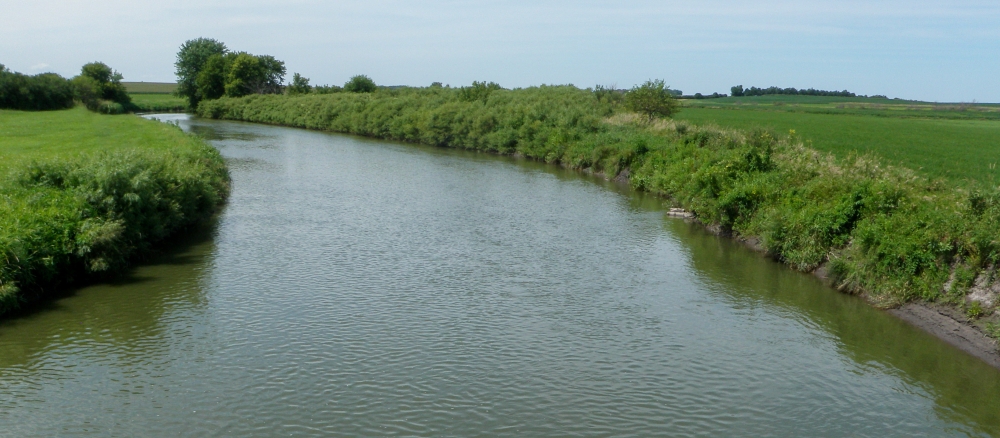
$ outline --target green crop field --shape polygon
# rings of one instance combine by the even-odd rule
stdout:
[[[126,88],[127,92],[132,93],[147,93],[172,94],[177,88],[177,83],[150,82],[121,82]]]
[[[715,124],[720,126],[744,129],[758,127],[769,128],[781,133],[795,132],[808,146],[843,157],[853,153],[875,153],[890,163],[913,168],[933,177],[941,177],[959,183],[977,182],[995,185],[1000,179],[997,168],[1000,163],[1000,118],[1000,107],[993,105],[981,105],[963,110],[958,106],[912,102],[873,108],[861,98],[816,97],[808,96],[765,96],[750,98],[728,98],[685,102],[685,107],[675,118],[699,124]],[[885,102],[896,102],[891,100],[878,99]]]
[[[185,99],[171,94],[155,93],[129,93],[133,106],[133,110],[139,112],[182,112],[188,110],[188,104]]]

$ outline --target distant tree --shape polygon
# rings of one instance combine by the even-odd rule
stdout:
[[[377,86],[373,80],[367,76],[363,75],[355,75],[343,87],[344,91],[358,93],[369,93],[377,90]]]
[[[313,87],[313,91],[317,94],[330,94],[342,92],[344,91],[342,87],[334,85],[324,85],[318,86]]]
[[[298,73],[294,73],[292,80],[287,89],[288,95],[309,94],[313,88],[309,84],[309,79],[302,76]]]
[[[673,95],[665,85],[663,80],[648,80],[644,84],[635,86],[626,94],[624,99],[625,107],[630,110],[645,115],[651,120],[657,117],[669,117],[676,113],[678,106],[677,102]]]
[[[82,67],[80,76],[92,79],[97,86],[97,91],[100,99],[111,101],[127,106],[131,101],[126,89],[122,83],[123,77],[119,72],[115,71],[109,66],[101,62],[94,62],[86,64]]]
[[[205,98],[199,93],[198,78],[200,73],[210,58],[214,55],[222,56],[228,53],[226,45],[219,41],[207,38],[198,38],[184,42],[178,52],[175,64],[178,81],[177,95],[186,98],[192,108],[196,107],[199,101]]]
[[[734,97],[740,97],[744,96],[744,89],[742,85],[739,85],[731,87],[731,95]]]
[[[492,92],[503,89],[500,85],[494,82],[482,82],[474,81],[470,87],[462,87],[459,91],[459,99],[466,102],[477,101],[486,101]]]
[[[432,88],[442,88],[443,86],[444,85],[440,82],[432,82],[430,86]]]

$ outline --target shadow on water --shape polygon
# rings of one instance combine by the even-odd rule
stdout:
[[[185,235],[161,246],[142,260],[140,264],[109,280],[89,283],[60,291],[52,298],[31,305],[0,321],[0,376],[5,368],[29,365],[33,359],[52,349],[81,343],[94,344],[113,344],[122,350],[137,349],[147,353],[156,343],[138,343],[142,339],[155,339],[165,334],[163,317],[179,307],[196,308],[205,305],[201,287],[201,270],[191,268],[203,265],[214,249],[213,237],[217,229],[217,220],[190,229]]]
[[[675,219],[667,219],[664,226],[681,240],[690,254],[691,265],[701,276],[724,287],[711,288],[715,294],[723,294],[733,307],[773,307],[802,321],[804,325],[818,328],[835,339],[839,352],[858,365],[858,372],[882,372],[894,375],[906,382],[924,389],[935,398],[935,410],[941,417],[961,423],[972,422],[983,433],[994,434],[1000,431],[1000,373],[989,365],[892,316],[871,307],[860,299],[833,290],[811,275],[799,273],[788,274],[789,268],[752,251],[733,241],[713,235],[700,226]]]

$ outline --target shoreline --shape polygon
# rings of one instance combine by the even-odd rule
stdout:
[[[771,207],[770,217],[792,230],[777,237],[782,264],[805,273],[812,273],[832,286],[838,279],[828,278],[831,251],[849,252],[854,257],[835,260],[837,271],[851,280],[835,289],[859,297],[876,309],[911,308],[913,302],[939,298],[979,300],[961,289],[962,297],[954,297],[949,282],[940,290],[945,271],[971,270],[975,280],[982,272],[978,266],[942,265],[940,260],[969,259],[976,234],[994,226],[986,220],[1000,213],[1000,203],[980,202],[974,211],[967,205],[969,195],[959,190],[945,191],[909,169],[883,165],[873,158],[860,157],[843,162],[804,147],[793,135],[781,139],[768,133],[700,129],[683,123],[665,122],[653,127],[633,127],[627,114],[600,120],[613,128],[596,135],[582,119],[596,123],[582,102],[574,107],[572,98],[583,99],[582,92],[542,88],[510,91],[512,100],[491,99],[492,107],[451,98],[444,107],[438,102],[441,92],[430,90],[381,97],[347,95],[291,98],[262,96],[202,102],[197,111],[198,116],[348,134],[379,139],[479,151],[554,164],[625,184],[674,202],[673,206],[691,209],[666,212],[672,216],[690,216],[712,233],[732,238],[767,256],[761,236],[766,233],[757,213]],[[961,342],[932,329],[945,323],[924,311],[917,327],[1000,368],[1000,363],[987,359],[996,353],[996,343],[957,308],[947,318],[970,329]],[[558,100],[580,111],[580,118],[535,118],[528,123],[517,117],[520,110]],[[947,219],[957,214],[969,214],[970,224],[956,232],[965,241],[957,241]],[[866,221],[864,244],[856,244],[857,222]],[[815,208],[800,217],[795,203],[811,203]],[[862,247],[887,247],[886,253],[864,253]],[[905,230],[900,236],[879,231],[885,228]],[[788,184],[802,190],[784,198]],[[731,231],[737,223],[747,225],[740,235]],[[983,302],[988,312],[996,311],[993,300]],[[467,118],[455,119],[459,109],[470,113]],[[671,183],[695,175],[690,184]],[[996,321],[998,312],[979,322]],[[475,115],[493,123],[477,124]],[[781,165],[795,171],[774,172]],[[936,239],[945,239],[949,245],[937,245]],[[659,146],[674,143],[679,147],[666,148]],[[553,138],[566,143],[556,147]],[[502,128],[504,123],[521,128]]]

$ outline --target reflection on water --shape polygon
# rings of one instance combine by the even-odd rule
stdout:
[[[683,221],[664,218],[661,201],[576,172],[506,158],[257,125],[187,119],[184,115],[160,116],[212,141],[229,161],[235,187],[228,206],[207,237],[184,242],[116,283],[83,288],[33,313],[0,324],[0,422],[11,435],[173,436],[178,435],[506,435],[897,436],[988,435],[1000,430],[998,373],[990,367],[864,304]]]

